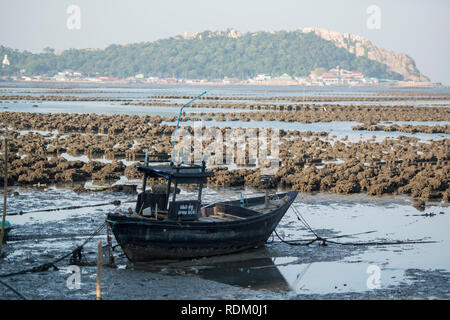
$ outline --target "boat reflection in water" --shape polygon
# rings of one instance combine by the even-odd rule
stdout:
[[[195,268],[197,274],[202,278],[227,284],[257,290],[269,290],[275,292],[289,291],[298,292],[302,290],[302,278],[307,272],[311,264],[289,264],[298,259],[294,257],[271,257],[264,247],[245,253],[240,253],[227,256],[217,261],[210,260],[204,266]]]
[[[258,290],[263,289],[274,291],[289,291],[290,287],[274,263],[274,258],[270,257],[264,248],[251,250],[247,253],[241,253],[225,256],[218,260],[212,262],[213,258],[209,258],[210,261],[204,266],[196,269],[196,273],[202,278],[231,285]]]

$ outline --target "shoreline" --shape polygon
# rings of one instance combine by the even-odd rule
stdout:
[[[123,80],[113,81],[101,81],[79,80],[58,81],[56,80],[33,80],[29,81],[23,80],[0,80],[0,87],[3,82],[18,83],[28,83],[63,84],[85,84],[100,85],[104,84],[113,85],[134,84],[141,85],[186,86],[216,86],[220,87],[235,86],[245,86],[268,87],[302,87],[309,88],[307,87],[315,88],[319,87],[324,89],[329,88],[362,88],[366,87],[402,89],[414,89],[445,88],[450,88],[450,85],[440,84],[431,82],[427,82],[415,84],[408,82],[396,84],[390,84],[380,83],[376,84],[372,83],[367,85],[363,84],[355,85],[326,85],[322,86],[308,85],[303,85],[299,83],[294,84],[282,83],[284,84],[269,83],[265,84],[254,82],[248,82],[246,81],[234,83],[210,82],[187,83],[185,82],[181,83],[155,82],[139,82]]]

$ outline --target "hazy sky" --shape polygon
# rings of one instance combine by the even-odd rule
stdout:
[[[38,52],[49,45],[57,50],[72,48],[102,48],[113,43],[120,44],[155,40],[189,32],[213,31],[234,28],[242,32],[260,31],[294,30],[302,27],[319,27],[341,32],[358,34],[389,50],[406,53],[414,59],[419,70],[433,80],[450,84],[450,47],[449,43],[450,19],[450,0],[271,0],[167,0],[161,1],[145,0],[0,0],[0,44],[17,49]],[[380,7],[380,29],[368,29],[367,24],[370,15],[365,11],[371,4]],[[70,5],[77,5],[80,9],[80,29],[68,29],[67,22],[70,16],[67,10]]]

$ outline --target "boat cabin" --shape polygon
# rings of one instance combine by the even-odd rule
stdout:
[[[176,165],[172,164],[163,166],[157,166],[139,165],[135,168],[144,175],[143,182],[143,191],[138,196],[135,212],[138,215],[149,217],[154,217],[157,219],[163,219],[187,221],[193,221],[198,220],[200,213],[203,184],[207,182],[207,178],[213,176],[213,172],[206,171],[206,165],[204,160],[201,165]],[[198,185],[198,194],[197,199],[189,200],[177,200],[177,187],[182,184]],[[167,182],[166,190],[162,192],[158,190],[146,191],[147,178],[164,178]],[[169,199],[172,192],[172,200]]]

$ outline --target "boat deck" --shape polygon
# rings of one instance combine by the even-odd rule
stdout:
[[[283,199],[270,199],[268,205],[265,202],[248,205],[244,207],[229,205],[225,203],[219,203],[202,207],[200,211],[200,215],[197,221],[204,222],[215,222],[235,220],[244,220],[248,218],[265,214],[274,210],[283,205],[284,203]],[[169,212],[161,210],[155,215],[154,213],[150,215],[140,215],[135,212],[125,213],[122,214],[136,216],[143,219],[154,220],[166,220]],[[239,214],[233,214],[233,211],[239,212]]]

